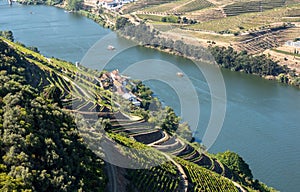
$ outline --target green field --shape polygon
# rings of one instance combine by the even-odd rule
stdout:
[[[139,14],[137,14],[138,17],[145,20],[148,20],[160,22],[163,16],[153,15]]]

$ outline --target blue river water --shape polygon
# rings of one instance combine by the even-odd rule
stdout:
[[[222,129],[216,141],[209,151],[215,153],[230,150],[237,152],[246,160],[253,172],[254,177],[281,191],[298,192],[300,188],[300,152],[299,148],[300,144],[300,90],[255,76],[221,69],[225,83],[227,98],[226,115]],[[26,45],[38,47],[41,53],[49,57],[53,56],[73,62],[81,60],[92,45],[110,33],[114,38],[114,45],[117,50],[127,46],[131,43],[111,31],[100,26],[88,19],[79,15],[66,12],[59,8],[44,6],[24,6],[16,4],[8,6],[6,1],[0,0],[0,30],[12,30],[16,41],[20,41]],[[211,108],[211,97],[208,85],[203,75],[199,72],[198,68],[205,67],[205,64],[195,65],[191,60],[139,46],[135,46],[122,52],[113,58],[105,68],[109,70],[117,68],[121,71],[134,63],[150,59],[161,60],[171,63],[183,71],[189,78],[193,84],[198,96],[201,110],[199,120],[199,124],[195,132],[196,140],[201,141],[210,116]],[[179,98],[174,90],[165,83],[155,81],[145,81],[154,91],[157,96],[167,105],[172,106],[179,115],[180,112]],[[167,78],[176,80],[176,74],[171,75],[165,72],[166,68],[162,66],[157,68],[157,77],[169,75]],[[96,62],[85,65],[91,68],[100,69]],[[185,100],[189,100],[192,93],[186,92],[183,96]],[[105,57],[104,53],[99,51],[95,56]]]

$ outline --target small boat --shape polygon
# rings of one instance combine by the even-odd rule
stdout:
[[[176,75],[179,77],[183,77],[185,75],[181,72],[177,72]]]
[[[115,50],[115,47],[111,45],[110,45],[106,48],[109,50]]]

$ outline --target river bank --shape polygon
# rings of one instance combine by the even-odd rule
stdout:
[[[190,44],[187,38],[182,38],[179,40],[175,40],[164,35],[159,31],[155,29],[150,25],[145,23],[141,20],[134,17],[129,18],[125,17],[117,12],[98,7],[94,7],[88,6],[83,4],[82,8],[76,11],[73,10],[70,12],[74,13],[79,14],[93,20],[95,22],[104,27],[115,31],[124,38],[134,41],[140,45],[149,48],[164,52],[170,54],[187,58],[193,60],[198,61],[202,61],[206,62],[211,63],[214,59],[207,57],[209,54],[205,47],[200,46],[196,44]],[[254,75],[256,75],[268,80],[273,80],[300,88],[300,77],[292,70],[283,65],[283,67],[278,65],[278,62],[274,61],[277,68],[279,67],[283,68],[282,73],[274,74],[266,73],[268,74],[262,74],[249,71],[242,69],[237,69],[240,67],[234,66],[227,67],[221,64],[223,63],[216,62],[220,67],[227,68],[233,71],[245,72]],[[70,11],[70,8],[68,8],[66,0],[61,3],[51,5],[63,9]],[[138,31],[141,24],[146,26],[146,30],[138,33],[131,31]],[[30,1],[22,0],[18,3],[25,4],[34,4],[34,3]],[[212,47],[216,47],[212,42],[208,47],[208,51]],[[129,33],[123,33],[130,28],[131,32]],[[38,1],[35,4],[46,4]],[[137,38],[144,34],[144,38]],[[206,59],[202,57],[206,56]],[[151,36],[149,39],[149,34]],[[217,55],[212,55],[215,57]],[[146,33],[148,36],[145,36]]]

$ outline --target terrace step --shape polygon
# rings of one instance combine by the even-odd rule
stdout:
[[[170,145],[172,145],[178,142],[178,140],[176,136],[170,136],[169,139],[164,142],[163,142],[158,145],[155,146],[157,147],[162,147]]]
[[[165,142],[159,145],[154,145],[155,148],[161,151],[166,152],[171,152],[176,150],[177,149],[181,148],[183,146],[181,142],[174,137],[172,137],[172,138]]]
[[[165,133],[163,133],[163,131],[159,129],[160,130],[156,130],[145,133],[143,133],[132,135],[135,140],[142,143],[147,145],[159,140],[163,138],[164,136],[165,138]]]
[[[233,178],[233,175],[231,170],[225,165],[224,166],[224,176],[228,178]]]
[[[187,144],[184,149],[185,150],[183,150],[179,152],[174,154],[175,155],[180,157],[185,156],[189,154],[190,154],[196,150],[188,144]]]
[[[184,158],[186,160],[191,161],[199,157],[200,157],[200,153],[199,152],[195,150],[194,153],[191,154],[191,155]]]
[[[224,170],[223,169],[218,161],[214,159],[213,162],[213,167],[212,171],[213,171],[219,174],[222,174]]]
[[[240,2],[230,4],[222,8],[227,16],[234,16],[246,13],[257,12],[261,12],[267,10],[273,9],[279,7],[281,7],[285,5],[285,0],[266,0],[262,1],[258,1]]]
[[[135,127],[133,126],[137,127],[144,126],[145,128],[145,126],[149,127],[147,126],[152,126],[151,124],[146,122],[143,120],[138,121],[134,121],[130,120],[130,121],[125,120],[123,121],[114,121],[110,123],[112,123],[112,127],[115,129],[120,128]]]
[[[125,129],[112,131],[112,132],[117,133],[121,133],[121,132],[129,134],[130,136],[139,134],[143,134],[143,133],[151,131],[156,131],[160,129],[143,128],[139,127],[140,128],[136,128],[132,127],[134,128],[129,128]]]
[[[210,158],[206,155],[203,153],[202,155],[201,153],[201,158],[196,161],[194,161],[194,163],[200,166],[206,167],[209,168],[212,166],[212,162]]]

